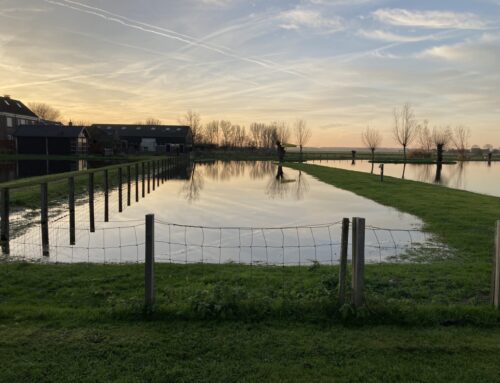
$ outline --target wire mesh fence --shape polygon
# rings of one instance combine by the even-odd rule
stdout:
[[[329,265],[337,264],[340,258],[342,221],[310,225],[274,227],[247,227],[186,225],[159,220],[155,220],[155,250],[157,262],[183,264],[222,264],[233,263],[247,265],[309,266],[314,264]],[[140,263],[144,261],[144,249],[145,227],[144,220],[107,221],[96,219],[94,223],[95,229],[91,230],[88,225],[77,225],[74,230],[76,239],[71,245],[71,231],[68,222],[68,215],[65,213],[51,218],[49,224],[49,256],[44,258],[40,225],[33,225],[11,240],[10,259],[25,259],[34,261],[68,263]],[[436,241],[433,236],[426,232],[414,229],[395,229],[366,226],[365,249],[367,262],[384,262],[396,260],[404,260],[407,255],[425,252],[444,252],[449,251],[446,246]],[[89,217],[88,207],[83,199],[75,208],[76,222],[88,222]],[[96,212],[102,213],[102,195],[97,195]],[[111,201],[117,201],[116,191],[109,196]]]

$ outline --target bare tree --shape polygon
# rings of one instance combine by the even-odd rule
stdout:
[[[362,138],[363,144],[371,150],[372,158],[372,163],[374,162],[375,158],[375,151],[380,145],[382,141],[382,137],[379,131],[368,127],[362,132]]]
[[[156,126],[161,125],[161,120],[154,118],[148,118],[147,120],[146,118],[145,125],[147,125]]]
[[[455,147],[459,154],[461,159],[464,159],[469,146],[470,133],[470,129],[465,126],[461,125],[455,127],[453,131],[452,137],[452,141]]]
[[[407,159],[407,153],[406,155],[407,148],[414,140],[418,132],[418,126],[410,103],[406,103],[399,109],[394,109],[394,124],[393,131],[395,140],[401,145],[403,146],[404,158],[405,163]]]
[[[297,119],[295,122],[294,129],[295,137],[300,149],[300,154],[302,158],[302,156],[303,148],[311,138],[312,134],[311,130],[306,125],[306,121],[302,119]]]
[[[427,120],[424,120],[419,130],[418,135],[418,141],[422,150],[425,152],[429,153],[431,152],[434,145],[434,141],[433,138],[432,133],[429,128]]]
[[[232,126],[231,122],[226,120],[222,120],[221,122],[220,120],[220,128],[222,135],[222,146],[227,147],[231,146],[232,139],[232,135],[233,131],[232,130]]]
[[[432,138],[433,142],[436,147],[437,151],[437,161],[440,165],[443,160],[443,153],[444,147],[448,145],[451,141],[452,135],[451,131],[449,127],[433,127]]]
[[[203,134],[203,127],[201,123],[201,119],[199,113],[191,110],[188,110],[184,116],[179,119],[179,123],[186,125],[191,127],[192,138],[193,142],[194,147],[201,139]]]
[[[287,143],[289,141],[290,137],[290,130],[285,121],[274,121],[271,125],[272,130],[273,129],[274,133],[274,137],[273,137],[275,142],[273,144],[277,141],[279,141],[283,144]]]
[[[34,102],[29,104],[28,103],[29,108],[41,119],[51,121],[57,121],[61,115],[60,111],[49,105],[44,103],[40,103]]]
[[[208,123],[207,123],[204,130],[205,130],[205,142],[208,144],[215,145],[219,145],[219,122],[218,120],[214,120]]]

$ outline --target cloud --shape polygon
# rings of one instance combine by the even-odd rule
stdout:
[[[381,22],[392,25],[401,26],[426,28],[437,29],[483,29],[487,28],[487,24],[476,15],[472,13],[459,13],[448,11],[414,11],[402,9],[380,9],[372,13],[374,18]]]
[[[369,39],[382,41],[393,42],[409,43],[414,42],[419,42],[433,40],[437,40],[440,38],[440,34],[422,35],[402,35],[382,30],[358,30],[358,35]]]
[[[456,62],[465,62],[483,66],[486,65],[491,65],[496,67],[500,61],[500,35],[487,33],[476,39],[470,39],[457,44],[449,45],[436,46],[426,50],[417,56],[420,58],[432,58]]]
[[[343,20],[339,16],[334,16],[327,18],[317,11],[309,9],[295,8],[281,13],[278,17],[282,22],[280,25],[281,28],[291,30],[296,30],[304,28],[333,32],[344,29]]]

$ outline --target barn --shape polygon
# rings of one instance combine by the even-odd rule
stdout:
[[[186,153],[192,150],[192,134],[190,126],[174,125],[147,125],[99,124],[94,124],[91,128],[97,128],[119,139],[120,143],[120,151],[127,153],[145,152],[174,153]]]
[[[81,155],[87,153],[88,145],[88,133],[85,127],[77,126],[49,125],[26,125],[18,127],[15,131],[14,135],[16,142],[16,150],[18,154],[60,155]]]

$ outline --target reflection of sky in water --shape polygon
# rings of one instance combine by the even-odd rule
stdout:
[[[283,179],[276,178],[277,166],[270,162],[219,162],[204,164],[198,163],[188,170],[189,180],[174,179],[162,184],[138,203],[133,202],[122,214],[117,213],[116,190],[110,197],[111,223],[102,223],[103,205],[102,195],[96,193],[96,233],[88,233],[88,205],[84,203],[77,207],[77,247],[69,247],[68,216],[53,217],[50,227],[51,245],[51,261],[76,262],[107,262],[142,261],[144,252],[144,214],[154,213],[157,221],[155,227],[157,260],[177,262],[241,262],[286,264],[309,263],[313,260],[330,263],[339,259],[340,224],[310,228],[306,226],[340,221],[344,217],[365,217],[367,225],[386,228],[419,228],[422,222],[417,218],[323,183],[306,174],[285,167]],[[367,259],[378,260],[396,254],[395,244],[402,247],[412,242],[424,242],[424,237],[420,233],[373,231],[367,230]],[[40,228],[36,226],[28,230],[23,236],[16,238],[12,246],[12,254],[40,258]],[[124,187],[124,201],[126,201],[126,187]]]
[[[500,162],[493,162],[489,166],[487,162],[473,161],[467,162],[458,162],[457,164],[443,165],[439,184],[452,188],[460,189],[485,194],[496,196],[500,196],[500,188],[497,180],[500,180]],[[429,183],[435,183],[437,166],[428,164],[406,164],[405,179]],[[372,164],[365,160],[357,160],[354,166],[351,161],[341,160],[326,160],[322,161],[316,160],[307,162],[323,166],[366,172],[371,172]],[[384,164],[384,175],[401,178],[403,170],[403,164],[390,164]],[[379,164],[374,164],[374,174],[380,174]]]

